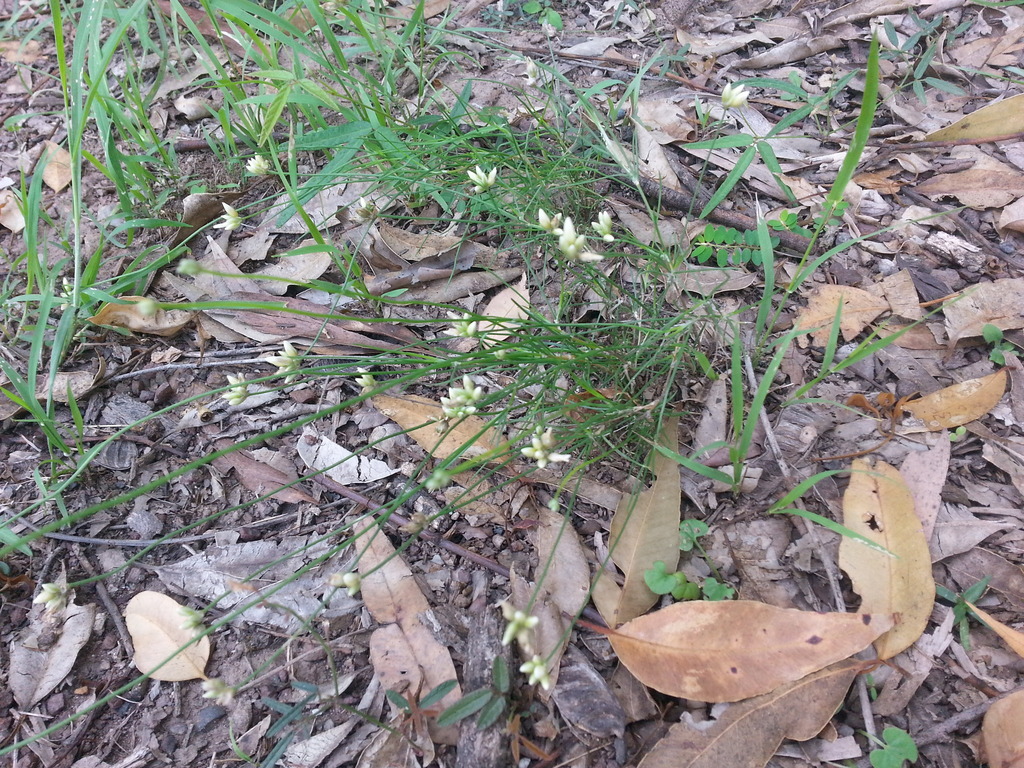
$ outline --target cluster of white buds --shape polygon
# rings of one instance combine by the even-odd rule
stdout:
[[[342,588],[346,589],[349,596],[354,597],[361,589],[361,578],[359,574],[352,572],[346,572],[342,573],[335,573],[331,575],[328,582],[331,587],[338,589]]]
[[[33,600],[33,604],[39,604],[43,605],[48,613],[55,613],[60,611],[66,607],[68,598],[69,591],[66,584],[50,583],[46,583],[41,586],[41,591]]]
[[[376,204],[364,197],[360,197],[357,202],[353,212],[354,217],[359,221],[366,223],[375,219],[379,215],[379,210]]]
[[[377,381],[374,375],[365,368],[360,367],[356,369],[359,375],[354,378],[354,382],[359,385],[364,393],[376,386]]]
[[[525,70],[526,86],[531,87],[537,86],[543,84],[542,76],[539,68],[533,59],[526,57],[524,62],[525,64]]]
[[[558,249],[568,260],[586,263],[602,261],[603,255],[587,250],[586,236],[576,232],[574,224],[571,218],[563,219],[560,213],[551,216],[542,209],[538,209],[538,220],[541,228],[558,238]],[[610,235],[610,216],[608,222],[608,230]]]
[[[448,486],[451,481],[452,477],[451,473],[443,469],[436,469],[426,481],[424,485],[427,490],[434,491],[440,490]]]
[[[457,314],[449,312],[448,315],[453,322],[452,328],[444,330],[443,334],[455,337],[468,338],[473,338],[478,334],[479,328],[479,322],[472,319],[471,315],[467,313],[461,316]]]
[[[263,176],[269,174],[271,167],[270,163],[267,158],[262,155],[257,154],[250,158],[246,164],[246,169],[248,173],[258,176]]]
[[[497,167],[493,168],[488,172],[484,172],[478,164],[475,169],[467,172],[468,179],[475,185],[472,190],[474,194],[479,194],[493,187],[496,181],[497,175]]]
[[[474,383],[470,375],[463,375],[463,387],[450,387],[448,397],[441,397],[440,400],[445,419],[460,418],[474,414],[476,410],[475,404],[483,398],[483,389]]]
[[[598,220],[591,225],[596,232],[606,242],[613,242],[615,238],[612,232],[612,223],[611,214],[605,211],[598,213]]]
[[[242,404],[246,401],[250,394],[246,380],[244,376],[238,375],[228,374],[227,379],[231,387],[224,391],[221,396],[225,400],[232,406],[238,406]]]
[[[282,347],[283,352],[279,355],[272,355],[264,358],[264,362],[269,363],[277,368],[279,373],[284,374],[288,374],[285,379],[285,384],[291,384],[296,380],[298,371],[301,365],[302,356],[289,341],[284,341]]]
[[[204,612],[185,606],[180,606],[178,612],[182,619],[180,629],[197,634],[203,629]]]
[[[530,685],[535,685],[539,684],[545,690],[550,690],[552,686],[552,682],[547,667],[547,663],[539,654],[535,654],[531,659],[520,666],[519,671],[528,676],[528,681]]]
[[[569,455],[554,452],[555,440],[551,427],[545,430],[542,426],[537,426],[531,439],[531,446],[521,449],[521,453],[528,458],[533,459],[539,468],[543,469],[550,463],[565,462],[571,460]]]
[[[228,706],[234,701],[235,689],[219,678],[210,678],[202,682],[203,698],[212,699],[219,705],[224,707]]]
[[[737,109],[747,105],[749,93],[743,85],[735,86],[731,84],[727,84],[723,90],[721,97],[722,105],[727,109]]]
[[[215,225],[214,228],[230,231],[238,229],[242,223],[242,218],[235,208],[226,203],[223,203],[224,213],[223,221]]]

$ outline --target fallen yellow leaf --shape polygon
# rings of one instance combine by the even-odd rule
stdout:
[[[982,417],[998,404],[1006,389],[1007,371],[1003,369],[984,377],[967,380],[926,395],[922,398],[904,403],[904,409],[917,418],[922,420],[929,431],[958,427]]]

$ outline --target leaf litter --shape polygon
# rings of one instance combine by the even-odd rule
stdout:
[[[866,662],[846,658],[875,641],[880,657],[890,656],[914,677],[903,706],[885,713],[910,731],[924,732],[923,723],[946,719],[978,700],[978,691],[966,692],[941,674],[938,654],[953,653],[957,664],[983,663],[981,655],[953,641],[952,610],[932,603],[931,564],[935,559],[937,579],[962,592],[986,577],[1008,620],[1000,623],[979,608],[976,613],[1002,636],[1020,641],[1013,625],[1024,608],[1013,521],[1019,528],[1021,492],[1020,416],[1006,407],[1006,391],[1013,369],[994,369],[980,343],[984,325],[993,325],[1018,344],[1021,326],[1020,283],[1012,252],[997,262],[996,244],[1014,245],[1020,215],[1013,212],[1021,196],[1020,148],[999,138],[1014,131],[1020,95],[989,103],[959,94],[939,101],[931,90],[922,98],[914,88],[896,89],[879,119],[878,136],[899,135],[901,143],[885,147],[865,165],[886,166],[874,176],[858,175],[859,190],[851,189],[852,206],[842,219],[853,235],[893,226],[869,245],[865,242],[849,262],[827,267],[815,280],[821,284],[805,299],[796,299],[795,327],[808,332],[803,369],[789,369],[809,380],[817,373],[812,361],[826,343],[838,310],[843,341],[855,343],[869,333],[891,333],[894,318],[925,321],[914,329],[914,353],[873,368],[850,366],[844,392],[820,388],[816,393],[843,403],[852,391],[873,392],[893,388],[908,411],[925,425],[898,425],[900,450],[891,457],[900,474],[878,461],[870,467],[856,460],[844,495],[822,484],[825,506],[850,516],[846,523],[890,552],[886,555],[845,538],[836,550],[863,604],[858,610],[874,613],[869,629],[858,628],[859,613],[794,611],[764,619],[768,605],[745,600],[725,603],[685,603],[657,609],[657,597],[642,590],[646,554],[679,560],[678,529],[681,497],[678,466],[656,450],[652,456],[655,466],[653,487],[632,495],[630,478],[581,477],[581,497],[597,500],[595,508],[581,506],[572,517],[546,512],[541,496],[537,521],[492,521],[480,541],[498,541],[493,554],[512,566],[511,584],[503,587],[520,605],[544,615],[545,652],[555,659],[565,653],[563,671],[569,671],[577,707],[558,705],[563,717],[580,725],[579,707],[589,692],[603,691],[602,680],[616,656],[654,689],[705,701],[740,699],[703,730],[688,722],[673,724],[664,740],[630,754],[630,759],[643,765],[765,765],[784,739],[812,739],[829,723],[858,673],[867,670]],[[341,591],[331,599],[327,612],[321,611],[322,587],[330,574],[354,567],[350,555],[338,556],[310,536],[287,537],[283,526],[273,541],[239,542],[238,535],[251,536],[255,520],[242,518],[237,531],[216,531],[221,540],[193,556],[154,566],[154,573],[176,591],[206,601],[216,601],[225,612],[248,601],[249,606],[233,631],[248,632],[253,625],[297,634],[307,618],[318,614],[328,628],[371,633],[371,640],[345,647],[357,661],[370,661],[376,680],[413,698],[427,693],[433,683],[460,678],[452,653],[437,641],[441,624],[458,621],[441,611],[457,587],[469,585],[452,577],[459,569],[418,542],[397,553],[380,532],[371,538],[372,547],[359,558],[358,569],[366,569],[363,597],[373,623],[355,621],[360,602]],[[910,14],[911,2],[851,3],[818,19],[821,34],[813,34],[808,18],[764,2],[750,12],[737,2],[666,20],[668,30],[678,21],[677,40],[692,47],[681,59],[701,89],[708,86],[714,102],[722,85],[714,67],[729,64],[730,76],[767,76],[813,97],[835,76],[817,53],[828,49],[834,63],[859,66],[852,41],[866,29],[866,21],[877,22],[887,35],[904,42],[932,13]],[[222,344],[297,342],[317,354],[368,354],[425,342],[422,336],[399,323],[368,314],[362,319],[331,317],[332,312],[287,288],[288,282],[260,279],[276,275],[299,285],[320,279],[331,268],[325,251],[276,262],[280,268],[244,272],[230,260],[238,251],[211,240],[205,257],[208,268],[229,276],[190,281],[178,278],[157,285],[172,302],[231,299],[260,305],[251,309],[204,308],[199,316],[201,338]],[[514,270],[487,281],[503,264],[491,245],[389,225],[369,247],[374,258],[384,259],[370,291],[379,294],[412,286],[418,301],[465,301],[489,317],[509,320],[486,327],[488,342],[514,338],[516,326],[546,286],[527,285],[526,272]],[[350,464],[356,471],[333,479],[344,484],[393,482],[389,489],[400,490],[397,478],[409,476],[410,465],[428,455],[436,461],[504,453],[508,436],[467,418],[439,437],[437,401],[407,393],[374,394],[372,401],[384,416],[393,418],[423,452],[405,464],[388,457],[391,464],[363,455],[361,427],[341,416],[309,433],[309,439],[336,451],[330,458],[301,456],[306,468],[318,471]],[[255,497],[267,497],[262,513],[277,511],[282,502],[297,525],[327,523],[318,505],[322,493],[307,477],[286,489],[280,487],[297,479],[299,467],[285,468],[272,455],[235,452],[208,477],[191,477],[187,482],[203,489],[202,513]],[[963,9],[954,3],[946,11],[975,22],[977,27],[953,34],[945,50],[949,61],[974,67],[972,91],[1001,74],[1001,67],[1016,66],[1019,47],[1012,13]],[[668,99],[639,97],[637,135],[651,174],[679,183],[671,161],[672,145],[694,139],[700,126],[691,103],[694,89],[691,82]],[[835,146],[825,146],[826,138],[807,130],[808,137],[773,141],[795,188],[801,188],[798,205],[807,208],[827,190],[827,174],[836,168]],[[31,708],[60,685],[91,635],[92,608],[64,624],[60,649],[16,696],[19,706]],[[94,316],[100,324],[168,338],[192,326],[192,311],[176,317],[139,311],[139,295],[133,304],[108,304]],[[427,764],[434,753],[431,741],[394,711],[393,715],[416,746],[382,732],[361,760],[363,765]],[[734,499],[684,474],[687,492],[718,527],[723,514],[754,514],[766,508],[771,481]],[[821,607],[820,591],[808,579],[820,579],[821,572],[798,540],[773,565],[790,598],[806,606]],[[981,733],[990,761],[1017,759],[1021,752],[1018,735],[1011,727],[1020,701],[1012,695],[993,701]],[[615,655],[584,624],[570,632],[568,618],[585,606],[592,573],[599,574],[593,598],[611,624],[621,624],[610,639]],[[898,194],[918,193],[934,201],[955,201],[975,210],[937,220],[926,218],[932,209],[923,208],[912,217],[902,218]],[[541,742],[572,751],[573,741],[560,733],[555,716],[537,718],[530,733],[521,733],[516,750]],[[186,230],[213,221],[234,198],[218,193],[198,201],[182,218],[187,225],[173,240],[183,241]],[[591,49],[566,49],[579,55],[604,57],[594,66],[627,61],[636,38],[608,37]],[[785,197],[777,180],[759,157],[742,175],[757,193],[782,203]],[[361,195],[354,186],[318,196],[308,207],[318,222],[327,222],[338,207],[351,204]],[[647,216],[631,224],[651,242],[665,235],[685,240],[683,222],[667,215],[654,229]],[[243,48],[218,27],[225,22],[188,10],[200,33],[239,54]],[[747,118],[755,122],[767,111],[774,120],[795,108],[795,102],[766,95],[746,108]],[[16,196],[5,188],[0,222],[13,232],[21,228]],[[713,645],[714,633],[690,634],[685,627],[692,615],[706,616],[725,636],[721,646]],[[615,717],[613,725],[581,725],[575,737],[607,739],[624,735]],[[739,152],[717,151],[710,156],[710,174],[721,177],[736,167]],[[734,291],[760,280],[760,275],[741,264],[727,271]],[[800,653],[803,622],[829,653],[819,658]],[[170,607],[143,615],[158,636],[170,636]],[[738,558],[708,544],[717,568],[736,578]],[[287,574],[300,568],[289,555],[303,551],[302,562],[315,564],[316,576],[287,583]],[[719,288],[702,288],[684,274],[676,281],[682,304],[688,292],[712,296]],[[270,235],[270,225],[247,252],[266,256],[275,237],[288,233],[287,226]],[[28,448],[4,454],[13,469],[32,463],[37,453]],[[913,699],[913,692],[929,674],[937,692],[931,703]],[[864,727],[848,704],[839,724],[852,739],[851,730]],[[892,77],[917,71],[897,55],[886,61]],[[760,634],[783,632],[773,647],[779,656],[772,656],[756,642]],[[136,342],[109,337],[119,359],[127,360]],[[331,750],[323,748],[293,760],[312,765],[328,760]],[[336,746],[357,728],[358,720],[349,720],[328,740]],[[1008,689],[1014,677],[994,663],[986,672]],[[151,477],[142,465],[117,481],[135,485]],[[686,456],[702,446],[673,438],[666,446]],[[611,562],[619,572],[612,574],[600,547],[614,539],[632,546],[611,548]],[[753,545],[757,528],[731,525],[732,532]],[[121,604],[139,590],[113,579]],[[965,83],[937,58],[929,65],[955,82]],[[455,536],[485,527],[458,522],[446,533]],[[806,447],[835,431],[824,421],[820,433],[807,435]],[[547,471],[548,487],[560,487],[566,473]],[[455,278],[472,278],[444,294],[454,270],[463,272]],[[197,455],[210,446],[177,435]],[[102,534],[111,522],[96,517],[90,535]],[[159,384],[186,390],[194,382],[166,379]],[[965,427],[966,442],[954,442],[946,431]],[[448,3],[438,1],[423,11],[428,16],[443,12]],[[942,321],[928,315],[935,299],[941,299]],[[281,305],[319,315],[315,317],[275,311]],[[274,445],[278,453],[298,452],[301,444]],[[51,175],[43,181],[58,191],[66,182]],[[39,57],[53,54],[27,45],[16,47]],[[1005,157],[993,159],[991,140],[999,141]],[[908,268],[883,275],[890,263],[909,263]],[[388,584],[383,597],[374,592],[375,578]],[[59,709],[63,692],[48,700],[47,708]],[[743,684],[730,687],[733,663]],[[677,435],[678,426],[668,418],[665,434]],[[366,712],[372,712],[372,683],[367,688]],[[971,463],[975,455],[987,463],[984,473]],[[153,471],[166,472],[172,466],[158,460]],[[432,588],[414,586],[413,571]],[[191,671],[202,675],[205,661],[192,663]],[[933,612],[944,616],[929,634]],[[89,393],[97,382],[92,377],[79,396]],[[584,26],[577,30],[592,38],[598,31]],[[918,439],[930,440],[927,452],[919,451]],[[409,5],[397,13],[408,17],[416,11]],[[701,64],[700,54],[723,59]],[[798,470],[805,477],[813,470],[798,462]],[[541,493],[538,483],[526,486],[528,493]],[[519,539],[517,525],[533,533]],[[943,147],[928,146],[919,142],[949,142]],[[323,670],[305,669],[323,681]],[[193,500],[183,505],[179,506],[192,515]],[[15,49],[4,47],[5,57],[15,57]],[[169,18],[175,15],[169,5],[161,4]],[[160,498],[144,499],[159,509]],[[918,400],[910,397],[916,389],[925,393]],[[584,68],[575,67],[573,75],[583,77]],[[938,292],[923,300],[925,288]],[[186,484],[180,481],[174,488],[181,494]],[[1019,400],[1016,383],[1009,396]],[[714,112],[716,119],[728,117],[722,110]],[[18,657],[18,669],[31,668]],[[616,510],[611,517],[596,507]],[[936,231],[955,220],[949,231]],[[23,648],[28,634],[18,634]],[[331,398],[331,389],[316,395]],[[427,501],[415,501],[430,512]],[[647,719],[660,720],[648,709]],[[30,626],[38,633],[35,615]],[[770,462],[770,450],[760,462]],[[995,610],[989,596],[986,609]],[[637,21],[639,30],[652,29]],[[935,754],[927,759],[942,764]]]

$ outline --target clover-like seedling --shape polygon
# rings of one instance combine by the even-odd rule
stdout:
[[[902,768],[907,761],[914,762],[918,759],[918,748],[910,735],[904,730],[894,727],[887,727],[882,733],[882,748],[874,750],[869,754],[869,759],[873,768]]]
[[[652,592],[659,595],[671,594],[675,600],[698,600],[701,596],[701,590],[700,586],[689,581],[683,572],[668,573],[665,562],[659,560],[654,563],[652,568],[645,571],[644,576],[645,582]]]

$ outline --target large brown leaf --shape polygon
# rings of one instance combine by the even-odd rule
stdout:
[[[610,626],[616,626],[642,614],[657,602],[658,598],[645,583],[644,572],[657,561],[663,561],[668,571],[674,571],[678,562],[681,491],[679,464],[659,451],[653,450],[654,484],[636,497],[623,497],[612,520],[609,536],[611,559],[624,573],[624,581],[620,590],[610,574],[602,569],[594,595],[596,605]],[[675,452],[678,448],[678,418],[664,421],[659,442]]]
[[[867,665],[863,660],[847,659],[763,695],[730,707],[710,728],[699,730],[685,723],[673,725],[666,736],[654,746],[640,764],[640,768],[730,768],[736,766],[755,768],[765,765],[775,753],[783,739],[805,741],[817,735],[831,719],[843,700],[854,678]]]
[[[859,652],[892,626],[892,616],[843,613],[814,613],[776,607],[752,601],[709,602],[681,602],[632,621],[609,633],[610,642],[624,665],[644,684],[668,695],[711,702],[730,702],[761,695]]]
[[[850,483],[843,497],[843,522],[846,527],[876,543],[891,554],[872,548],[857,540],[845,537],[840,544],[839,565],[851,579],[854,589],[862,598],[861,611],[867,613],[895,614],[895,626],[876,641],[875,646],[880,659],[888,659],[908,647],[920,637],[926,627],[934,603],[935,587],[931,567],[931,556],[921,523],[915,512],[914,500],[897,470],[881,461],[873,468],[865,460],[854,460]]]

